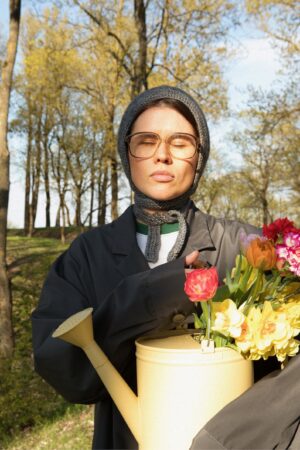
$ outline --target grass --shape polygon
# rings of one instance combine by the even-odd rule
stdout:
[[[93,421],[92,406],[70,405],[34,372],[32,353],[30,316],[37,303],[45,277],[53,261],[67,248],[69,244],[63,245],[58,239],[41,235],[31,238],[10,234],[8,238],[8,269],[12,287],[13,307],[13,323],[15,343],[14,357],[1,363],[0,370],[0,448],[12,450],[45,449],[58,450],[62,449],[83,450],[91,448]]]
[[[8,242],[8,268],[11,279],[13,300],[13,324],[16,344],[15,353],[29,356],[31,353],[31,323],[29,319],[32,311],[36,307],[43,283],[47,273],[52,263],[68,246],[55,239],[43,238],[9,237]]]
[[[60,419],[37,427],[31,430],[22,432],[10,442],[8,446],[4,447],[5,450],[64,450],[88,450],[91,448],[93,428],[93,407],[84,407],[84,409],[78,411],[77,409],[69,411]]]

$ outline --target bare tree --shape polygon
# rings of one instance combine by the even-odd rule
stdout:
[[[42,138],[41,133],[42,112],[40,110],[38,113],[38,120],[36,126],[35,134],[34,139],[34,152],[31,159],[32,163],[31,172],[32,179],[31,180],[31,201],[29,205],[29,225],[28,236],[32,238],[36,218],[38,198],[39,194],[40,183],[41,173],[41,160],[42,156],[41,139]]]
[[[68,215],[66,208],[66,204],[65,199],[66,193],[68,189],[68,168],[62,151],[60,146],[58,145],[56,154],[55,155],[50,146],[49,148],[50,158],[52,173],[56,183],[58,196],[59,196],[59,207],[57,213],[56,226],[60,226],[60,234],[62,243],[65,243],[66,211]]]

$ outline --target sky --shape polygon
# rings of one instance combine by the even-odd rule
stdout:
[[[241,49],[231,62],[229,66],[226,62],[225,78],[228,82],[229,86],[229,104],[233,111],[237,109],[246,103],[247,95],[247,86],[257,87],[267,90],[276,78],[276,73],[280,68],[275,51],[273,50],[269,41],[264,37],[259,35],[252,25],[246,23],[242,31],[240,29],[238,38],[241,45]],[[22,228],[24,217],[24,190],[25,176],[24,169],[16,165],[14,156],[18,150],[18,142],[13,140],[10,144],[11,148],[11,178],[9,202],[8,217],[8,226],[12,228]],[[231,130],[236,128],[236,119],[232,117],[218,124],[209,124],[212,146],[221,152],[228,150],[227,146],[226,139]],[[36,227],[41,227],[45,226],[44,212],[44,192],[40,193],[36,223]],[[8,1],[0,0],[0,31],[4,36],[3,29],[3,24],[8,23]],[[57,202],[54,198],[51,213],[51,224],[54,224],[57,206]],[[25,6],[30,4],[29,0],[25,1]],[[236,162],[239,159],[237,154]]]

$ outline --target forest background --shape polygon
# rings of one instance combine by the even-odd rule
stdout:
[[[0,408],[0,439],[9,440],[15,433],[31,427],[67,410],[67,405],[33,373],[29,316],[37,301],[42,282],[50,264],[75,234],[87,227],[98,226],[116,218],[132,201],[132,196],[122,171],[116,149],[116,133],[123,110],[133,97],[142,91],[163,83],[181,87],[191,93],[199,102],[207,117],[212,135],[212,150],[209,163],[194,198],[200,209],[217,216],[241,220],[257,225],[267,223],[280,216],[287,216],[299,225],[300,188],[299,167],[299,50],[300,5],[296,0],[147,0],[78,0],[25,2],[21,11],[21,24],[10,104],[8,135],[11,181],[23,182],[23,197],[16,196],[12,188],[9,203],[9,229],[18,226],[21,230],[9,231],[6,263],[9,279],[12,339],[5,348],[1,346],[7,325],[1,318],[0,354],[1,358],[0,405],[13,404],[11,408]],[[234,62],[245,55],[242,36],[245,29],[266,41],[276,56],[276,78],[265,89],[245,85],[241,93],[236,92],[233,80],[227,75]],[[0,35],[0,73],[4,66],[8,28],[8,17]],[[254,70],[262,77],[266,76],[258,64]],[[49,238],[59,235],[62,244]],[[0,300],[0,316],[4,304]],[[23,220],[16,213],[22,210]],[[42,235],[41,226],[47,231]]]

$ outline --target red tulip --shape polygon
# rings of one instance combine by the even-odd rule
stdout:
[[[215,266],[208,269],[204,268],[200,269],[196,269],[191,272],[187,274],[186,281],[184,286],[184,290],[187,295],[192,302],[206,301],[213,298],[215,294],[218,287],[218,274]]]

